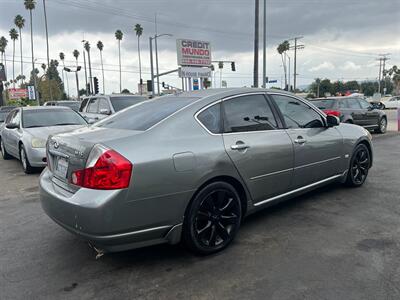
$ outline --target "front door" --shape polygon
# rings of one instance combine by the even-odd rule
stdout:
[[[343,140],[341,135],[336,128],[326,128],[323,116],[307,104],[299,99],[287,95],[279,94],[271,95],[278,107],[286,124],[286,131],[292,140],[294,147],[294,165],[292,189],[301,187],[329,178],[338,174],[343,170],[343,155],[342,151]]]
[[[233,162],[248,188],[255,204],[262,201],[288,191],[292,176],[293,154],[293,148],[291,140],[285,131],[279,128],[277,121],[270,104],[264,94],[248,94],[223,100],[224,131],[223,136],[226,151]]]

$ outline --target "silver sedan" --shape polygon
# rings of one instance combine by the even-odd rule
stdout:
[[[20,159],[25,173],[32,173],[35,167],[44,167],[47,165],[46,152],[45,148],[47,139],[50,134],[54,134],[69,131],[80,128],[83,126],[87,126],[87,122],[80,115],[69,108],[63,107],[22,107],[15,109],[9,113],[5,121],[0,132],[0,148],[3,159],[9,159],[13,157]]]
[[[40,192],[43,210],[59,225],[89,241],[99,251],[119,251],[161,243],[177,243],[181,241],[196,253],[207,254],[222,250],[232,242],[244,217],[262,208],[332,182],[338,181],[357,188],[364,184],[371,166],[373,154],[370,133],[361,127],[349,124],[340,124],[336,117],[326,115],[309,102],[294,95],[280,91],[242,88],[238,89],[206,90],[167,96],[144,102],[113,115],[88,128],[50,137],[48,144],[48,167],[42,174],[40,180]]]

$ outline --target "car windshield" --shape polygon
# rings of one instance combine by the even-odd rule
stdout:
[[[311,102],[316,106],[321,109],[329,109],[333,108],[334,104],[335,104],[335,100],[333,99],[326,99],[322,100],[316,100]]]
[[[128,107],[139,103],[145,100],[146,100],[146,98],[142,96],[132,96],[116,97],[112,96],[114,97],[110,97],[111,102],[115,112],[117,112],[124,109]]]
[[[42,109],[38,110],[27,110],[23,111],[23,120],[22,120],[24,128],[43,127],[55,126],[70,125],[85,125],[88,123],[80,115],[72,110],[68,109],[53,109],[49,110]]]
[[[160,98],[143,102],[140,104],[113,115],[97,123],[93,126],[100,127],[144,131],[161,121],[192,102],[198,98],[183,98],[170,96],[166,96]]]

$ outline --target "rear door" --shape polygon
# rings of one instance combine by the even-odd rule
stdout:
[[[343,140],[341,135],[336,128],[327,128],[323,116],[305,101],[285,94],[273,94],[271,95],[280,111],[285,122],[286,131],[293,143],[294,147],[294,166],[292,189],[301,187],[329,178],[338,174],[342,169],[342,158]]]
[[[363,109],[360,104],[357,98],[348,98],[344,100],[347,104],[347,106],[352,117],[354,124],[358,125],[363,126],[367,125],[366,115],[367,109]]]
[[[378,109],[374,109],[369,102],[364,99],[358,99],[360,105],[364,111],[365,121],[365,125],[363,126],[369,127],[378,126],[379,124],[379,122],[380,114]]]
[[[224,128],[223,138],[226,151],[246,184],[251,194],[253,201],[257,204],[274,196],[286,192],[289,188],[292,176],[293,156],[293,146],[291,140],[285,131],[280,127],[272,107],[268,99],[262,94],[247,94],[224,99],[222,103],[223,110]]]
[[[102,119],[110,115],[112,112],[110,105],[106,98],[98,98],[98,118],[101,119]]]

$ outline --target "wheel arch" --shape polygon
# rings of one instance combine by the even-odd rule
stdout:
[[[373,152],[371,143],[365,139],[363,139],[359,141],[356,145],[356,147],[361,144],[365,145],[366,146],[368,150],[370,155],[371,161],[370,167],[372,167],[373,161]]]

